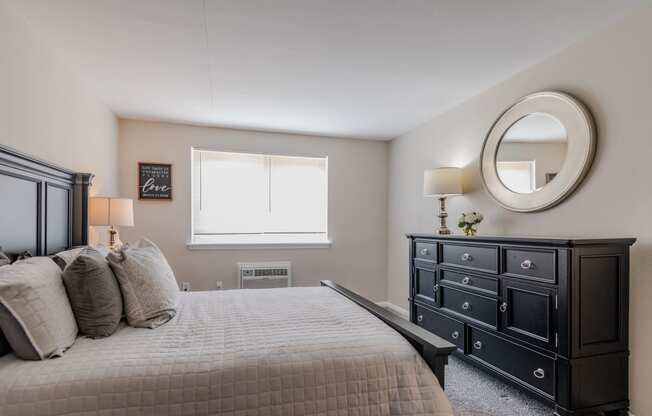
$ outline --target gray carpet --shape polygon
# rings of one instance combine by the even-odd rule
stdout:
[[[456,416],[552,416],[554,412],[553,408],[527,395],[451,355],[446,371],[445,390],[451,402]]]

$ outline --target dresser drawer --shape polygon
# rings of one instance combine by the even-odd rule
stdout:
[[[444,309],[486,324],[493,328],[497,328],[497,312],[498,314],[497,300],[490,298],[451,288],[440,286],[440,306]]]
[[[464,324],[461,322],[448,317],[442,314],[437,313],[420,306],[416,306],[416,324],[456,345],[459,349],[464,350],[464,341],[465,337]]]
[[[556,283],[556,250],[536,249],[504,248],[503,254],[504,262],[503,273],[506,275]]]
[[[492,246],[483,246],[463,245],[444,243],[441,246],[441,263],[448,265],[486,272],[496,274],[498,273],[498,247]]]
[[[415,259],[423,260],[431,262],[436,263],[437,259],[437,255],[436,244],[435,242],[426,242],[417,241],[415,244],[415,251],[414,255]]]
[[[461,272],[457,272],[443,269],[440,269],[440,283],[458,285],[469,291],[476,291],[493,295],[498,295],[498,279],[494,277],[475,275]]]
[[[554,359],[531,350],[512,343],[476,328],[469,327],[471,349],[470,353],[472,357],[504,372],[533,388],[542,392],[551,397],[554,397],[555,363]]]

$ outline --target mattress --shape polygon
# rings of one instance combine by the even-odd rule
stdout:
[[[352,302],[328,288],[320,287],[182,293],[178,314],[173,320],[154,330],[122,326],[112,337],[96,340],[80,337],[62,358],[34,362],[18,360],[12,353],[0,358],[0,414],[4,416],[21,415],[232,415],[236,416],[365,415],[452,415],[451,407],[435,376],[408,342],[378,319]]]

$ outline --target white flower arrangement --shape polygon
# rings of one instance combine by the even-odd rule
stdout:
[[[482,214],[478,212],[472,211],[474,212],[462,213],[458,220],[458,227],[462,229],[467,236],[474,236],[477,232],[477,226],[484,218]]]

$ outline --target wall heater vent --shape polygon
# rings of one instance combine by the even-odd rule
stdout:
[[[239,262],[238,266],[240,281],[240,288],[247,289],[257,289],[268,288],[289,287],[292,285],[291,270],[291,262],[263,262],[247,263]]]

